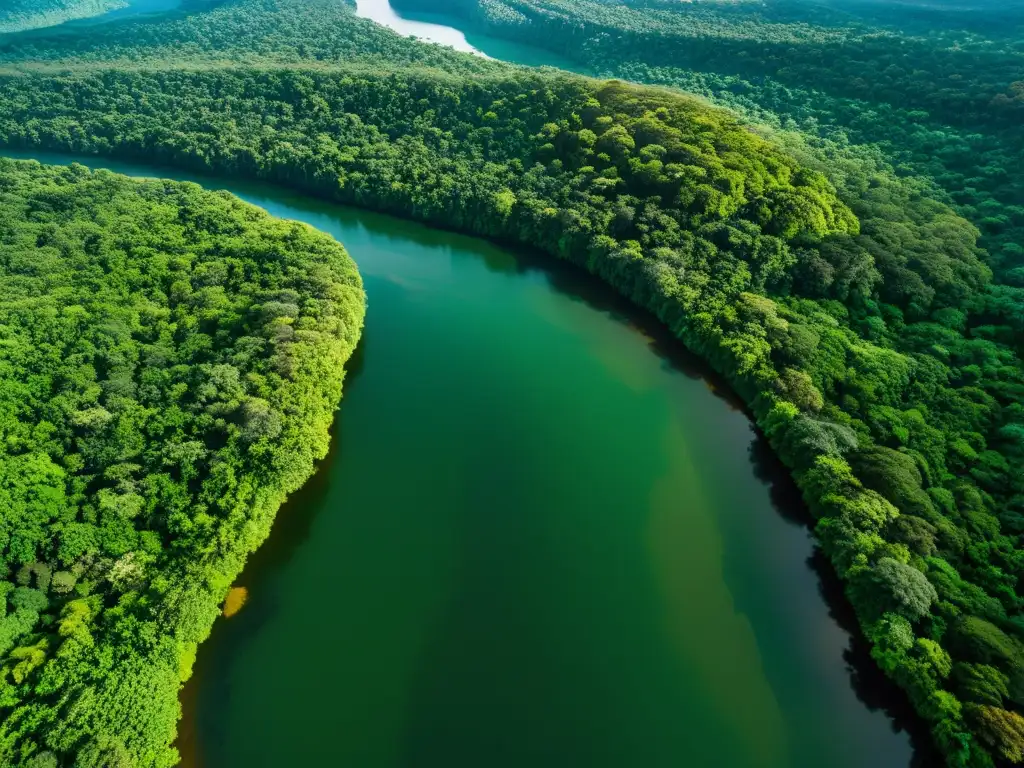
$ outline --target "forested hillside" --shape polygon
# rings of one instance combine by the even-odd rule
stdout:
[[[343,0],[315,0],[303,5],[286,0],[282,5],[272,0],[184,0],[183,7],[203,13],[164,15],[159,21],[138,19],[91,27],[86,35],[36,33],[28,36],[0,38],[0,69],[35,72],[48,69],[64,70],[67,65],[190,69],[224,63],[258,65],[303,63],[328,66],[346,63],[389,69],[404,66],[429,67],[460,73],[506,71],[500,64],[477,57],[468,57],[444,47],[414,43],[368,21],[357,19]]]
[[[170,748],[179,715],[178,692],[230,586],[248,554],[264,540],[283,497],[303,484],[327,450],[329,429],[341,392],[343,366],[361,333],[363,290],[353,263],[337,242],[300,224],[278,221],[228,195],[203,192],[197,185],[132,181],[110,173],[0,160],[0,572],[8,576],[0,584],[0,764],[7,766],[168,766],[177,761]]]
[[[59,24],[70,20],[95,16],[118,8],[127,7],[127,0],[6,0],[0,8],[0,34]]]
[[[395,0],[398,8],[458,13],[490,33],[548,47],[603,76],[676,86],[740,110],[756,121],[805,132],[833,151],[848,150],[850,145],[869,145],[902,173],[926,176],[962,214],[979,226],[991,261],[1008,284],[1024,290],[1024,188],[1021,184],[1024,143],[1024,10],[1019,3],[1001,3],[976,13],[962,3],[813,3],[806,0],[784,0],[768,3],[678,3],[665,0],[614,2],[575,0]]]
[[[804,491],[822,545],[844,582],[880,666],[905,689],[953,766],[1024,761],[1024,607],[1019,580],[1024,570],[1024,374],[1018,356],[1024,323],[1024,302],[1015,281],[1020,270],[1013,171],[978,171],[972,141],[936,158],[914,149],[904,162],[895,150],[853,146],[838,134],[763,130],[677,92],[508,67],[398,38],[327,0],[237,0],[211,12],[163,22],[135,22],[77,39],[35,37],[0,49],[9,73],[0,80],[0,140],[14,146],[127,157],[221,174],[265,179],[317,195],[533,247],[588,269],[649,310],[729,378]],[[781,17],[746,19],[740,6],[694,5],[693,14],[719,13],[695,28],[693,51],[673,36],[677,4],[587,5],[588,24],[580,24],[567,4],[487,1],[487,23],[514,31],[527,20],[565,50],[587,50],[631,75],[659,79],[649,60],[616,55],[627,39],[646,52],[664,37],[663,55],[727,60],[782,56],[807,78],[826,72],[845,46],[805,49],[802,39],[844,35],[845,18],[810,30],[780,4],[757,12]],[[928,98],[959,116],[959,136],[974,136],[984,119],[976,91],[1001,87],[1014,70],[1011,42],[1004,62],[978,42],[977,68],[936,45],[934,69],[969,80]],[[764,82],[759,99],[779,94],[812,105],[861,104],[865,131],[917,131],[922,122],[898,118],[921,98],[889,63],[891,110]],[[0,728],[0,755],[34,747],[42,699]],[[795,130],[802,123],[765,111],[748,81],[726,80],[749,115]],[[932,162],[972,178],[970,201],[943,193]],[[1006,154],[1013,138],[1013,92],[987,135]],[[124,748],[143,766],[162,746],[152,731]],[[686,61],[674,63],[665,81],[701,85]],[[745,56],[728,46],[752,41],[765,50]],[[70,742],[44,743],[67,760]]]

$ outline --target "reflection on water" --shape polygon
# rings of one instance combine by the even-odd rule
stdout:
[[[546,50],[469,30],[463,32],[460,20],[444,14],[417,14],[397,13],[388,0],[356,0],[356,14],[387,27],[404,36],[413,36],[421,40],[448,46],[456,50],[525,66],[544,66],[576,71],[582,74],[590,74],[565,58]]]
[[[174,10],[181,5],[181,0],[128,0],[128,6],[85,21],[98,22],[105,22],[135,16],[162,13]]]
[[[468,42],[464,33],[453,27],[443,24],[415,20],[401,16],[393,9],[387,0],[356,0],[357,15],[392,29],[405,36],[412,36],[424,41],[445,45],[457,50],[490,58]]]

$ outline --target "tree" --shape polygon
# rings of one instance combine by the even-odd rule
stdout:
[[[926,615],[931,605],[937,598],[937,593],[925,575],[916,569],[889,557],[883,557],[871,568],[864,568],[853,577],[852,586],[856,605],[861,606],[871,614],[878,615],[888,612],[900,614],[914,622]]]
[[[1002,757],[1014,763],[1024,762],[1024,717],[1014,712],[988,705],[968,704],[965,709],[967,715],[974,725],[983,740],[992,747]]]
[[[994,667],[984,664],[976,664],[963,662],[954,665],[952,672],[955,689],[960,697],[966,702],[1000,707],[1005,699],[1009,697],[1009,678]]]

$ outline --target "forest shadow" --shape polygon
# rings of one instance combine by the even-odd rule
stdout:
[[[748,452],[754,475],[768,490],[770,503],[776,514],[790,524],[813,532],[814,520],[789,471],[774,452],[765,436],[753,421],[750,411],[724,378],[705,361],[692,352],[653,314],[635,305],[598,278],[571,264],[534,251],[511,249],[521,272],[541,272],[554,290],[564,297],[606,315],[642,336],[651,352],[658,356],[663,366],[692,380],[701,380],[718,400],[733,410],[742,412],[750,421],[754,436]],[[942,756],[934,746],[926,722],[916,714],[905,692],[885,675],[870,656],[870,644],[863,635],[842,583],[830,561],[813,540],[813,551],[806,561],[830,618],[850,639],[843,656],[851,688],[858,700],[870,711],[882,711],[888,719],[893,733],[906,732],[913,754],[908,768],[928,768],[942,763]]]
[[[717,373],[707,362],[691,351],[652,313],[634,304],[602,280],[576,265],[539,252],[505,247],[513,253],[520,272],[537,272],[545,276],[553,290],[562,297],[605,315],[627,327],[642,339],[650,351],[657,356],[664,368],[692,380],[703,382],[716,398],[733,410],[749,414],[748,409],[723,376]]]
[[[870,710],[883,712],[889,720],[893,731],[907,733],[913,750],[910,768],[926,768],[943,764],[942,754],[935,748],[925,721],[918,716],[905,692],[884,674],[871,657],[871,645],[863,635],[852,606],[845,593],[844,587],[832,564],[816,542],[811,555],[806,562],[808,569],[816,576],[818,589],[829,616],[849,637],[849,645],[843,653],[852,689],[858,700]],[[755,439],[750,448],[750,458],[755,474],[768,488],[771,505],[778,515],[788,522],[813,530],[814,520],[789,472],[774,452],[763,434],[757,429]]]
[[[222,618],[212,627],[210,636],[200,645],[191,677],[182,687],[179,697],[182,713],[175,745],[181,754],[180,768],[213,768],[223,763],[215,757],[221,746],[216,740],[203,738],[202,712],[205,707],[227,709],[231,696],[228,676],[210,674],[228,664],[237,646],[273,620],[276,609],[272,602],[259,600],[262,590],[291,560],[310,536],[318,513],[322,511],[331,485],[332,469],[339,462],[345,449],[340,418],[336,418],[330,429],[330,447],[327,456],[316,465],[313,476],[283,504],[276,516],[269,537],[254,553],[250,554],[236,584],[247,588],[251,600],[241,612],[228,621]],[[366,332],[346,365],[343,403],[357,389],[365,364]],[[203,753],[214,755],[209,761],[203,759]]]

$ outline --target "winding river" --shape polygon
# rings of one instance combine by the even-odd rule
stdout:
[[[49,37],[56,33],[65,34],[81,34],[85,27],[128,19],[137,19],[145,16],[163,14],[179,9],[183,0],[125,0],[125,6],[92,16],[87,16],[15,32],[0,33],[0,39],[14,37],[23,38],[37,36]]]
[[[179,743],[185,766],[209,768],[337,766],[361,768],[906,768],[913,762],[910,740],[883,705],[898,700],[848,634],[841,596],[816,557],[794,491],[745,416],[700,365],[651,322],[591,279],[546,260],[380,215],[328,205],[274,188],[106,161],[85,161],[134,176],[166,176],[227,189],[275,215],[307,222],[344,242],[364,276],[369,302],[366,332],[352,364],[330,454],[312,481],[283,508],[270,540],[251,560],[240,582],[249,599],[239,614],[218,622],[183,696],[185,712]],[[358,0],[359,13],[409,34],[479,52],[479,42],[433,19],[402,19],[382,0]],[[543,53],[488,40],[488,54],[528,63],[560,63]],[[77,158],[36,153],[42,162],[68,163]]]
[[[408,14],[396,12],[388,0],[349,0],[355,3],[357,15],[392,29],[404,36],[417,38],[422,41],[444,45],[460,51],[528,66],[551,66],[573,71],[581,71],[579,66],[570,60],[544,49],[512,42],[473,31],[463,31],[456,26],[459,22],[453,17],[442,14]]]
[[[828,609],[806,528],[788,515],[800,505],[747,418],[677,344],[587,276],[471,238],[256,186],[107,161],[89,161],[129,175],[182,178],[229,190],[275,215],[304,221],[344,242],[364,275],[370,305],[365,336],[351,367],[331,454],[312,481],[282,511],[270,540],[252,559],[240,582],[250,596],[240,613],[217,624],[187,688],[180,746],[186,765],[210,768],[335,765],[357,768],[662,768],[906,768],[912,760],[909,740],[875,704],[885,700],[877,675]],[[35,154],[42,162],[71,163],[69,156]]]

